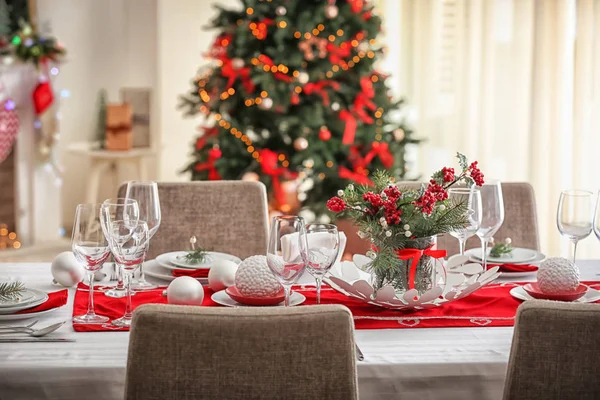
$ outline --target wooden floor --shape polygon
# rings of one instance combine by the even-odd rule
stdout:
[[[0,263],[21,262],[50,262],[61,252],[71,250],[71,244],[69,239],[62,239],[60,240],[43,243],[30,246],[25,246],[19,249],[9,249],[0,251]]]

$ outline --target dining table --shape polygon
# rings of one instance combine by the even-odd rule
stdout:
[[[478,327],[411,328],[407,329],[355,329],[355,340],[364,355],[364,360],[357,363],[359,393],[362,400],[391,399],[500,400],[502,396],[513,331],[513,327]],[[69,302],[61,308],[39,317],[37,325],[41,327],[66,320],[65,325],[47,337],[75,339],[71,342],[46,342],[0,343],[0,400],[24,400],[45,399],[78,400],[82,399],[107,400],[123,399],[126,373],[129,332],[75,332],[71,322],[75,288],[69,288]],[[52,283],[50,263],[0,263],[0,275],[18,277],[29,287],[51,292],[62,288]],[[600,260],[578,261],[582,280],[595,281],[600,270]],[[310,285],[315,281],[306,273],[298,283]],[[9,322],[0,321],[1,327],[31,320]],[[534,273],[518,281],[535,281]],[[154,280],[159,284],[167,286],[168,282]]]

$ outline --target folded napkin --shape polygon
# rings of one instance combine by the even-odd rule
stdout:
[[[172,275],[176,277],[185,276],[187,276],[195,278],[207,278],[209,273],[210,269],[206,268],[201,268],[199,269],[194,269],[196,270],[188,269],[176,269],[172,271]]]
[[[47,301],[35,307],[20,311],[14,314],[23,314],[39,312],[48,310],[64,306],[67,302],[68,298],[68,290],[64,289],[56,292],[49,293],[48,296],[49,296]]]
[[[281,237],[282,249],[282,255],[286,262],[291,262],[299,258],[298,239],[298,233],[293,233]],[[308,233],[307,236],[308,244],[309,248],[327,247],[327,241],[331,240],[331,236],[325,232],[317,232],[313,233]],[[340,262],[345,250],[346,242],[346,236],[343,232],[339,232],[339,250],[335,263]]]
[[[499,268],[498,272],[534,272],[538,270],[538,267],[534,265],[524,264],[488,264],[487,269],[498,266]]]

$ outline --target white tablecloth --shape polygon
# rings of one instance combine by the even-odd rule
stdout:
[[[356,340],[365,356],[365,361],[358,363],[359,384],[361,400],[380,399],[461,399],[501,399],[513,329],[504,327],[370,330],[356,330]],[[0,400],[60,399],[65,400],[96,399],[111,400],[123,398],[128,338],[128,332],[75,333],[68,323],[53,335],[77,339],[75,343],[0,343]],[[50,266],[46,263],[25,263],[21,264],[0,264],[0,275],[18,275],[31,287],[51,291],[59,289],[51,283]],[[45,326],[54,322],[70,320],[74,295],[71,289],[68,306],[39,319],[38,326]],[[583,261],[579,263],[582,271],[582,279],[597,280],[596,272],[600,273],[600,261]]]

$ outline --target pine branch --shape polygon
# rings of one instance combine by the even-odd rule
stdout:
[[[0,301],[6,301],[17,300],[20,296],[25,290],[25,286],[22,282],[18,281],[12,282],[6,282],[0,283]]]

